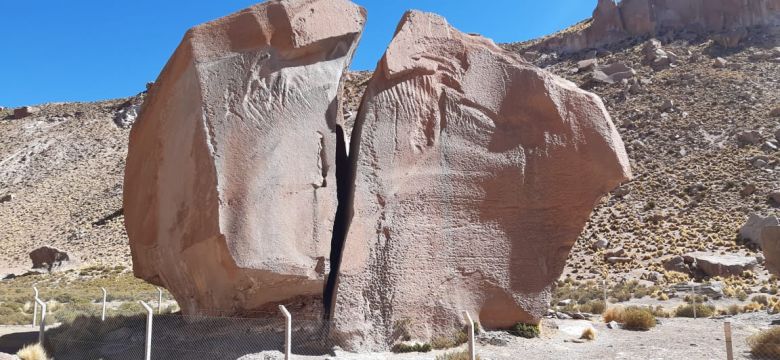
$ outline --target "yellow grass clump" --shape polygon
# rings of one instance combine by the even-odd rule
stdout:
[[[591,327],[587,327],[589,328],[584,329],[581,335],[580,339],[591,340],[591,341],[596,339],[597,335],[595,328]]]
[[[758,358],[765,358],[769,357],[774,358],[780,356],[780,327],[775,327],[762,331],[749,337],[747,341],[752,355]]]
[[[48,356],[43,348],[40,344],[32,344],[26,346],[17,352],[16,356],[21,360],[48,360]]]

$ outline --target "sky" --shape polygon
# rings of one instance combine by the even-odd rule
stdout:
[[[0,106],[12,107],[52,102],[92,101],[131,96],[143,90],[147,82],[154,81],[188,28],[245,8],[258,1],[236,0],[0,0]],[[352,0],[367,9],[368,21],[352,65],[354,70],[371,70],[382,55],[402,14],[410,8],[441,14],[460,31],[481,34],[498,42],[514,42],[536,38],[565,28],[590,16],[598,0]]]

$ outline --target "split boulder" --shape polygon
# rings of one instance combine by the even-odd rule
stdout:
[[[462,310],[466,310],[485,328],[508,328],[519,322],[538,323],[547,310],[553,284],[561,273],[569,252],[599,198],[630,177],[629,163],[622,142],[600,98],[505,51],[483,37],[460,33],[439,16],[418,11],[405,14],[368,87],[353,132],[350,152],[354,166],[353,217],[342,255],[335,305],[332,310],[334,335],[349,350],[387,349],[397,339],[399,328],[416,340],[428,341],[437,336],[449,336],[463,325]]]
[[[29,253],[29,256],[32,262],[32,268],[35,269],[50,271],[63,265],[63,263],[68,262],[70,259],[69,255],[65,252],[48,246],[44,246],[34,250]]]
[[[186,314],[237,313],[259,309],[271,303],[298,297],[315,298],[323,294],[337,203],[335,170],[338,154],[337,145],[344,140],[341,132],[340,81],[348,66],[365,22],[365,10],[347,0],[274,0],[254,5],[238,13],[194,27],[187,34],[150,90],[142,110],[131,131],[124,184],[124,212],[136,276],[169,289]]]

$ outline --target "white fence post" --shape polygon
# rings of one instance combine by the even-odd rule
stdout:
[[[39,299],[39,292],[36,286],[33,286],[34,294],[34,299],[33,303],[34,307],[34,313],[32,326],[34,327],[36,326],[36,322],[38,310],[38,304],[37,300]]]
[[[695,319],[697,318],[696,305],[696,286],[695,283],[692,287],[693,293],[693,314],[693,318]]]
[[[285,341],[285,360],[290,360],[291,356],[291,315],[287,309],[283,305],[279,305],[279,308],[283,314],[286,320]]]
[[[41,300],[40,298],[36,297],[35,302],[41,306],[41,318],[40,323],[39,338],[39,342],[42,346],[44,342],[45,325],[46,321],[47,308],[46,303]]]
[[[145,355],[144,360],[151,360],[151,347],[152,337],[153,313],[153,309],[143,301],[138,302],[143,306],[147,313],[146,331],[145,346]]]
[[[101,321],[105,321],[106,312],[107,292],[105,288],[101,287],[101,288],[103,295],[102,306],[102,310]]]
[[[162,288],[157,287],[158,295],[159,295],[158,300],[158,312],[156,313],[161,314],[162,312],[162,301],[163,293],[161,289]]]
[[[727,360],[733,360],[732,336],[731,329],[731,323],[729,322],[724,322],[725,341],[726,343]]]
[[[463,311],[464,316],[468,324],[468,344],[469,360],[476,360],[475,343],[474,339],[475,335],[474,323],[468,311]]]

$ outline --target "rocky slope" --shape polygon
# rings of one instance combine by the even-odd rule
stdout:
[[[697,251],[755,256],[760,254],[737,241],[738,230],[751,214],[778,215],[778,204],[769,199],[769,195],[780,188],[780,155],[776,148],[780,120],[776,110],[780,105],[780,48],[780,31],[776,28],[752,30],[736,48],[723,48],[709,36],[693,36],[687,39],[667,37],[659,47],[677,57],[673,63],[654,70],[646,57],[646,48],[656,48],[658,44],[647,45],[646,38],[634,38],[598,51],[585,51],[559,57],[552,53],[527,52],[530,43],[506,44],[506,48],[523,53],[534,62],[593,91],[603,98],[627,146],[635,178],[616,191],[597,207],[570,257],[567,273],[578,279],[600,278],[607,272],[614,278],[663,279],[662,262],[670,256]],[[593,63],[608,66],[621,63],[636,72],[627,79],[611,84],[594,81]],[[626,253],[618,264],[605,262],[605,252],[621,247]],[[761,135],[751,143],[741,138],[752,130]],[[766,273],[759,265],[752,283],[764,278]]]

